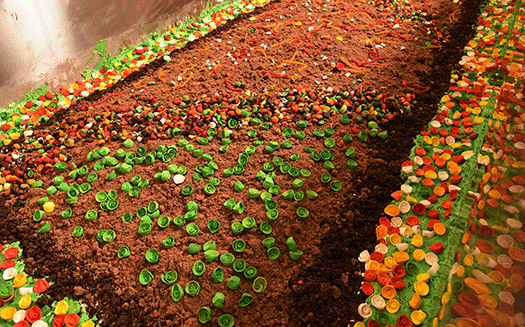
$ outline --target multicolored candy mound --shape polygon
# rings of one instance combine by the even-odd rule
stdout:
[[[224,326],[344,326],[366,318],[355,326],[423,325],[453,323],[459,326],[522,323],[512,306],[523,284],[523,236],[520,214],[523,210],[522,136],[523,16],[522,2],[489,3],[484,9],[475,35],[462,59],[458,49],[472,38],[463,32],[478,14],[476,4],[410,2],[256,1],[222,3],[170,30],[117,55],[109,67],[99,69],[55,93],[42,88],[0,113],[3,147],[0,151],[2,204],[0,238],[6,244],[2,251],[1,326],[113,326],[215,325]],[[21,271],[20,247],[24,249],[27,266],[38,280]],[[446,96],[451,70],[455,85]],[[407,182],[400,187],[399,166]],[[414,136],[416,144],[406,162]]]

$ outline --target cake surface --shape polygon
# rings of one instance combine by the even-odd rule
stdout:
[[[123,54],[113,70],[101,69],[74,88],[61,90],[73,97],[58,101],[58,96],[45,94],[43,102],[64,102],[64,107],[47,118],[30,120],[35,125],[25,142],[11,132],[13,142],[3,142],[21,158],[3,156],[4,168],[18,176],[1,200],[7,208],[3,217],[2,242],[21,241],[27,266],[56,283],[50,288],[51,301],[41,297],[38,306],[67,296],[87,304],[87,314],[101,319],[101,325],[196,326],[211,320],[221,326],[344,326],[367,317],[359,306],[372,293],[362,287],[363,270],[357,259],[364,248],[376,253],[373,261],[384,251],[373,250],[385,227],[390,238],[390,218],[398,216],[400,205],[388,206],[393,192],[394,199],[411,201],[409,209],[426,211],[408,198],[398,198],[399,172],[415,137],[435,114],[448,86],[449,72],[461,57],[460,50],[470,38],[464,27],[472,24],[479,2],[459,5],[444,1],[412,4],[274,1],[216,29],[240,11],[232,6],[221,8],[223,16],[211,13]],[[413,148],[411,165],[431,165],[422,159],[438,143]],[[396,323],[388,316],[380,323]]]

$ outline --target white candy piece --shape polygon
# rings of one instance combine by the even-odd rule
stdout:
[[[5,270],[4,269],[3,276],[2,276],[4,280],[8,280],[12,279],[18,274],[18,270],[13,267],[12,267]]]
[[[512,218],[508,218],[506,221],[507,226],[509,227],[517,230],[522,228],[522,223],[518,220]]]
[[[509,256],[505,254],[500,254],[496,259],[498,263],[505,267],[510,269],[512,267],[513,263],[513,259]]]
[[[48,327],[48,325],[45,321],[41,320],[38,320],[34,322],[31,326],[32,327]]]
[[[426,263],[432,266],[438,264],[439,260],[438,256],[435,253],[431,252],[427,252],[425,256],[425,259]]]
[[[402,226],[403,222],[403,220],[399,217],[395,216],[397,217],[392,217],[391,221],[391,225],[398,228]]]
[[[384,298],[380,295],[376,295],[372,297],[371,301],[371,305],[378,309],[379,310],[383,310],[386,306],[386,302]]]
[[[497,264],[496,261],[488,256],[484,256],[477,262],[481,265],[492,269],[496,267]]]
[[[507,234],[502,234],[497,237],[497,243],[503,248],[507,249],[511,247],[513,245],[514,241],[513,237]]]
[[[362,317],[366,319],[372,315],[372,311],[368,303],[363,303],[358,306],[358,312]]]
[[[398,250],[404,252],[402,251],[406,251],[408,249],[409,245],[408,243],[398,243],[395,245]]]
[[[19,294],[23,296],[24,295],[28,294],[33,293],[33,287],[23,287],[19,288]]]
[[[21,321],[25,320],[26,316],[26,310],[18,310],[14,315],[12,319],[14,320],[12,321],[16,323],[15,324]]]
[[[175,183],[176,184],[180,184],[184,182],[185,180],[185,176],[180,174],[176,174],[173,179]]]
[[[358,258],[359,261],[362,262],[368,262],[370,259],[370,252],[369,254],[368,250],[365,250],[361,252]]]
[[[481,271],[477,269],[473,269],[472,272],[472,276],[479,281],[486,284],[492,283],[495,281],[487,275]]]
[[[404,214],[410,211],[411,207],[410,203],[408,201],[404,200],[399,204],[399,206],[400,212]]]
[[[376,251],[382,254],[386,254],[388,251],[388,247],[384,244],[380,243],[375,246],[375,251]]]
[[[498,297],[501,301],[506,303],[510,305],[513,305],[515,301],[515,299],[513,295],[510,292],[506,291],[501,291],[498,295]]]

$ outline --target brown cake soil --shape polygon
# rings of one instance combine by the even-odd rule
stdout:
[[[57,206],[48,219],[53,226],[49,234],[36,234],[41,225],[30,219],[38,207],[33,201],[46,193],[41,189],[31,189],[26,195],[29,200],[27,205],[19,207],[15,196],[2,198],[0,237],[3,243],[20,240],[28,270],[38,276],[47,276],[56,283],[50,288],[51,301],[68,296],[88,304],[88,313],[97,315],[108,326],[198,326],[196,311],[203,306],[211,306],[211,299],[216,292],[226,293],[224,309],[213,309],[214,322],[220,314],[231,313],[236,320],[236,326],[345,326],[360,319],[356,307],[366,299],[359,289],[363,267],[356,259],[362,249],[372,250],[376,243],[375,228],[384,208],[391,201],[390,194],[400,187],[399,166],[407,158],[414,136],[424,128],[436,111],[436,104],[447,89],[451,70],[456,68],[464,46],[472,35],[471,26],[478,15],[481,1],[470,1],[459,6],[445,0],[429,4],[438,26],[446,24],[452,38],[438,48],[419,47],[417,41],[396,39],[397,45],[377,50],[389,58],[389,65],[371,66],[371,72],[346,76],[330,67],[330,62],[342,56],[364,62],[370,50],[361,40],[374,37],[379,28],[371,25],[376,21],[370,15],[356,15],[354,22],[334,14],[330,19],[345,25],[354,24],[361,27],[351,34],[351,47],[341,49],[332,40],[322,53],[332,59],[325,61],[300,50],[294,59],[309,66],[295,80],[272,78],[261,71],[279,72],[263,56],[253,57],[253,70],[249,62],[220,68],[217,76],[201,65],[206,59],[220,57],[231,48],[242,49],[249,47],[246,36],[252,23],[249,19],[273,8],[295,7],[294,18],[301,19],[309,13],[300,3],[277,1],[269,6],[242,17],[173,53],[171,63],[158,60],[106,91],[98,92],[67,110],[60,111],[47,123],[35,130],[36,136],[74,114],[81,118],[100,111],[105,106],[129,107],[154,101],[166,101],[186,95],[193,99],[226,91],[224,79],[235,71],[234,81],[243,81],[245,90],[262,93],[263,88],[274,89],[276,93],[293,87],[316,88],[316,79],[323,86],[364,93],[386,87],[388,93],[401,95],[414,90],[403,86],[402,80],[430,87],[430,92],[418,94],[410,112],[406,112],[380,126],[388,132],[388,139],[371,138],[365,144],[354,138],[350,145],[334,148],[336,169],[331,172],[333,180],[340,180],[344,186],[337,194],[319,182],[323,170],[321,163],[314,163],[303,150],[307,145],[321,151],[324,144],[312,134],[316,126],[309,124],[304,141],[294,141],[293,149],[281,149],[270,155],[263,154],[261,146],[249,160],[244,174],[230,178],[222,177],[221,171],[236,164],[238,154],[251,144],[245,129],[236,132],[228,153],[220,154],[217,139],[204,146],[197,146],[213,156],[220,168],[215,175],[222,180],[213,196],[205,196],[202,191],[205,181],[192,182],[195,192],[187,199],[179,193],[182,186],[153,180],[153,174],[166,168],[168,164],[136,165],[130,175],[120,175],[110,183],[103,180],[108,171],[99,172],[100,177],[86,197],[71,206],[75,215],[69,220],[60,219],[60,212],[67,207],[58,199],[65,199],[66,195],[55,196]],[[291,165],[312,171],[301,190],[313,189],[320,195],[316,201],[305,199],[299,203],[279,200],[279,220],[272,224],[276,245],[282,252],[275,262],[268,259],[261,241],[265,236],[258,229],[232,235],[229,224],[248,216],[256,217],[258,224],[266,220],[264,204],[258,199],[248,199],[245,193],[248,188],[263,189],[255,176],[265,162],[278,155],[286,161],[296,152],[302,157]],[[242,292],[252,293],[251,282],[242,277],[241,289],[234,292],[227,289],[225,283],[215,284],[209,280],[209,273],[221,263],[208,263],[204,276],[194,277],[190,270],[196,260],[203,260],[203,254],[191,255],[184,251],[188,243],[215,240],[220,253],[233,252],[231,243],[240,236],[247,242],[247,250],[234,256],[243,259],[268,281],[268,289],[255,297],[255,302],[244,308],[237,305]],[[161,213],[172,217],[186,213],[185,205],[190,199],[199,203],[199,218],[195,221],[201,230],[198,237],[189,237],[185,230],[172,225],[163,231],[155,223],[151,235],[142,237],[137,234],[138,218],[130,224],[121,223],[122,214],[148,204],[153,199],[160,204]],[[159,78],[159,73],[184,58],[186,65],[195,62],[193,81],[199,85],[165,92],[166,85]],[[178,303],[171,299],[170,290],[159,278],[166,270],[177,270],[182,287],[190,280],[197,280],[201,286],[201,293],[195,299],[187,295]],[[98,189],[119,191],[120,206],[113,212],[99,212],[99,218],[91,224],[84,219],[84,212],[97,206],[92,200]],[[135,175],[147,176],[152,182],[137,199],[131,199],[120,191],[120,185]],[[74,162],[82,162],[90,151],[101,146],[89,139],[77,139],[75,147],[68,152]],[[202,160],[181,149],[170,164],[186,165],[191,173]],[[285,240],[292,235],[305,255],[298,262],[288,258]],[[324,118],[335,130],[334,139],[340,140],[356,122],[342,126],[337,116]],[[112,229],[118,234],[114,243],[102,244],[96,241],[95,235],[100,228]],[[247,211],[237,216],[222,205],[230,197],[244,202]],[[418,36],[422,40],[430,40],[424,29],[416,29],[410,24],[402,24],[398,33]],[[345,149],[350,146],[356,148],[358,168],[351,170],[346,167]],[[296,49],[286,50],[267,47],[268,57],[291,58]],[[159,248],[160,262],[154,265],[147,263],[143,255],[148,248]],[[150,285],[143,286],[137,281],[141,269],[149,269],[156,277]],[[282,137],[269,131],[258,130],[258,140],[282,142]],[[292,188],[290,176],[277,173],[276,181],[282,191]],[[282,25],[281,32],[286,39],[300,37],[293,26]],[[220,221],[221,229],[215,234],[210,234],[205,225],[210,218]],[[121,245],[131,246],[131,256],[119,260],[115,253]],[[161,241],[169,235],[175,236],[176,245],[167,251],[161,247]],[[310,216],[302,221],[294,212],[300,204],[310,210]],[[122,93],[88,111],[80,110],[115,93]],[[78,239],[71,238],[72,229],[78,225],[85,227],[84,236]],[[148,140],[144,146],[149,150],[173,140]],[[247,188],[241,195],[233,191],[235,180],[241,180]],[[322,34],[333,40],[341,33],[326,28]],[[176,79],[180,71],[171,70],[163,78],[168,81]],[[355,3],[361,9],[377,12],[371,4]],[[449,15],[460,7],[457,23],[449,21]],[[106,143],[113,153],[122,146],[120,142]],[[55,174],[39,176],[47,187]],[[392,15],[381,12],[377,17],[387,20]],[[235,274],[230,267],[224,267],[226,276]],[[138,86],[144,87],[144,92],[129,93]],[[322,46],[322,40],[316,40],[313,48]],[[349,84],[358,78],[363,81],[353,86]],[[155,85],[145,87],[148,81],[156,81]],[[356,124],[361,131],[365,124]],[[327,80],[321,78],[331,72]]]

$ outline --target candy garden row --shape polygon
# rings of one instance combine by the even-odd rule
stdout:
[[[418,136],[409,161],[403,164],[402,171],[408,181],[393,196],[395,201],[384,209],[387,217],[382,218],[376,232],[379,242],[374,253],[363,252],[360,257],[366,268],[362,290],[370,297],[358,309],[365,320],[354,326],[409,326],[414,325],[437,326],[445,323],[460,326],[472,326],[525,324],[523,313],[514,314],[514,295],[524,286],[525,236],[518,214],[525,209],[525,198],[523,194],[525,179],[519,170],[525,167],[523,127],[524,111],[519,79],[524,77],[525,40],[523,33],[525,18],[521,1],[511,2],[490,1],[482,11],[475,39],[469,42],[462,60],[463,70],[452,74],[452,78],[456,83],[442,99],[439,112],[429,124],[429,129]]]

